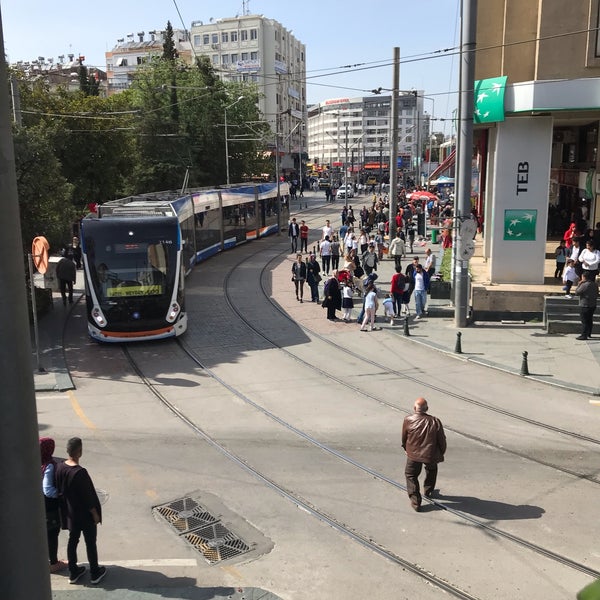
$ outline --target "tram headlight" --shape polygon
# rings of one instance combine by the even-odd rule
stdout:
[[[106,326],[107,322],[102,312],[99,307],[98,308],[97,306],[92,309],[91,314],[92,317],[95,322],[98,326],[102,328]]]
[[[175,301],[170,307],[168,312],[167,315],[166,320],[170,323],[174,323],[177,318],[181,310],[179,304]]]

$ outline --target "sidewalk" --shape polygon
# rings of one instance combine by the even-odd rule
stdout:
[[[454,325],[454,310],[449,300],[428,299],[429,315],[418,322],[412,317],[408,320],[410,341],[479,364],[522,376],[526,351],[528,378],[541,382],[596,396],[600,396],[600,332],[595,332],[594,340],[576,341],[574,334],[547,334],[539,322],[476,322],[461,330]],[[64,360],[62,341],[64,324],[73,306],[63,307],[59,294],[54,293],[54,309],[39,319],[40,363],[45,372],[38,372],[32,332],[32,362],[36,392],[63,391],[74,388]],[[323,220],[329,217],[335,226],[339,227],[339,215],[343,202],[326,204],[322,193],[305,192],[300,208],[295,201],[290,208],[293,215],[301,215],[304,208],[320,206],[324,213]],[[388,291],[394,268],[394,261],[386,258],[379,264],[377,285],[383,293]],[[423,263],[425,250],[430,246],[436,255],[440,245],[427,243],[422,246],[415,243],[414,252],[403,259],[403,269],[417,255]],[[470,264],[476,282],[482,280],[485,266],[480,256],[475,255]],[[78,271],[75,299],[83,302],[83,273]],[[401,336],[404,328],[404,320],[398,319],[393,329]],[[366,197],[358,197],[348,201],[356,206],[362,205]],[[459,332],[461,353],[456,352]],[[552,261],[547,261],[549,269],[553,270]],[[392,327],[385,322],[383,328]],[[414,304],[411,309],[414,316]]]

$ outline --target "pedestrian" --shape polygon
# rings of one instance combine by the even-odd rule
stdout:
[[[340,249],[340,243],[337,235],[334,235],[331,244],[331,266],[332,270],[338,270],[339,268],[340,254],[341,250]]]
[[[309,258],[306,262],[306,270],[307,268],[306,280],[311,290],[311,298],[312,302],[319,302],[319,297],[318,284],[321,280],[320,270],[321,271],[319,263],[318,263],[314,254],[310,254]]]
[[[319,253],[321,257],[322,266],[322,270],[325,275],[329,275],[330,266],[331,262],[331,246],[330,237],[326,235],[324,239],[321,243],[319,249]]]
[[[593,275],[588,271],[584,270],[581,281],[575,290],[575,294],[579,296],[579,301],[580,315],[582,326],[581,334],[575,339],[580,340],[586,340],[591,338],[593,323],[593,316],[597,306],[598,290],[598,286]]]
[[[77,269],[81,269],[81,265],[82,253],[79,238],[75,236],[72,239],[71,245],[65,248],[64,255],[75,263]]]
[[[42,489],[44,497],[49,558],[49,565],[50,573],[57,573],[67,568],[67,563],[58,559],[58,542],[61,526],[59,493],[56,487],[55,476],[55,470],[56,462],[53,456],[55,445],[55,441],[49,437],[39,438],[41,461]]]
[[[341,310],[342,304],[342,300],[339,282],[337,278],[338,272],[334,270],[331,275],[326,281],[324,285],[324,298],[322,306],[327,309],[327,319],[333,321],[337,320],[335,315],[336,310]]]
[[[436,268],[436,256],[432,252],[430,248],[427,248],[425,252],[425,257],[424,270],[426,271],[430,278],[435,274]]]
[[[583,274],[588,273],[590,280],[594,280],[598,274],[600,263],[600,251],[595,249],[593,240],[588,240],[586,243],[586,247],[579,253],[578,260],[581,264],[581,269]]]
[[[362,266],[364,270],[367,275],[371,274],[373,271],[377,271],[378,258],[377,254],[375,250],[375,242],[370,242],[367,247],[367,251],[362,254]]]
[[[567,258],[569,257],[569,253],[566,247],[566,242],[563,240],[561,240],[558,247],[555,249],[555,253],[556,265],[554,276],[557,279],[561,279],[562,277]]]
[[[291,243],[291,253],[293,254],[297,252],[298,239],[300,232],[299,226],[296,221],[296,218],[292,218],[288,228],[288,237],[290,237]]]
[[[402,240],[401,236],[401,232],[398,230],[395,237],[390,244],[388,250],[388,256],[394,259],[396,268],[402,268],[401,259],[406,253],[406,248],[404,240]]]
[[[386,295],[382,303],[383,304],[384,312],[385,317],[390,319],[390,325],[394,326],[395,307],[395,303],[394,299],[391,294],[386,294]]]
[[[421,319],[426,312],[427,294],[429,287],[429,275],[424,270],[422,264],[417,264],[413,274],[414,284],[413,291],[415,299],[415,307],[416,315],[415,319]]]
[[[352,309],[354,308],[354,300],[353,302],[354,289],[352,284],[350,281],[342,286],[342,301],[343,321],[346,323],[350,322],[351,318]]]
[[[302,254],[298,253],[295,261],[292,266],[292,281],[294,282],[296,295],[296,299],[303,303],[303,289],[307,274],[307,267],[302,258]]]
[[[447,446],[443,425],[439,419],[427,414],[428,408],[427,401],[421,397],[415,401],[413,414],[405,417],[402,429],[402,446],[406,452],[407,458],[405,468],[407,491],[413,509],[419,513],[422,500],[418,478],[424,464],[426,473],[424,484],[424,495],[429,498],[433,496],[437,479],[438,463],[443,462]]]
[[[80,466],[79,462],[82,455],[82,440],[78,437],[74,437],[68,440],[67,447],[68,460],[56,465],[56,487],[64,499],[66,511],[66,528],[63,522],[63,528],[69,529],[69,538],[67,547],[68,565],[70,573],[69,584],[75,584],[86,571],[86,567],[77,565],[77,548],[82,532],[84,537],[91,578],[90,583],[98,584],[107,573],[106,567],[98,565],[97,540],[97,525],[102,523],[101,506],[91,478],[86,469]]]
[[[369,323],[369,331],[373,331],[375,329],[374,325],[376,312],[379,306],[376,289],[374,283],[369,283],[365,291],[364,310],[364,317],[359,331],[367,331],[366,327]]]
[[[308,243],[309,229],[304,220],[302,220],[299,228],[300,232],[300,252],[306,252],[308,255],[308,250],[307,245]]]
[[[414,227],[412,223],[411,223],[409,227],[407,232],[408,236],[408,242],[409,250],[412,254],[415,238],[416,232]]]
[[[331,241],[333,234],[333,228],[332,228],[329,220],[326,220],[326,224],[325,225],[322,229],[322,235],[321,239],[324,240],[327,236]]]
[[[571,259],[567,259],[566,268],[563,274],[563,291],[565,291],[565,298],[570,299],[572,298],[571,293],[571,287],[578,281],[578,277],[574,267],[574,261]]]
[[[56,269],[56,275],[59,283],[59,287],[64,307],[67,303],[67,293],[68,295],[68,301],[71,305],[73,302],[73,286],[76,280],[76,265],[72,260],[66,257],[62,257],[57,264]]]
[[[401,267],[395,266],[395,274],[392,276],[391,281],[390,293],[394,301],[394,310],[396,316],[401,316],[403,303],[403,296],[406,286],[407,278],[402,272]]]

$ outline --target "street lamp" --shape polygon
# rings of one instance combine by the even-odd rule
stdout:
[[[226,171],[226,182],[228,186],[230,183],[229,158],[228,149],[228,131],[227,114],[227,110],[231,108],[243,99],[245,96],[241,95],[232,103],[224,108],[224,123],[225,145]]]

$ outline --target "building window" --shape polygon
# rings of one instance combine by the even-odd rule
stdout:
[[[231,33],[230,31],[230,36],[231,42],[237,42],[238,40],[238,32],[236,31],[232,31]]]
[[[213,44],[218,44],[219,42],[219,37],[217,33],[213,33],[211,39]]]
[[[213,54],[212,57],[212,61],[213,65],[218,65],[219,63],[219,55],[217,54]]]
[[[242,51],[241,56],[242,61],[247,61],[249,58],[249,53],[247,52],[243,52]]]
[[[251,79],[252,82],[256,83],[258,80],[258,76],[256,74],[252,74],[250,79]]]
[[[193,37],[194,42],[194,46],[200,46],[201,44],[201,39],[202,39],[200,35],[194,35],[194,39]]]
[[[208,45],[210,42],[210,38],[209,34],[205,34],[201,37],[203,37],[203,43],[204,45]]]
[[[228,32],[222,32],[221,35],[221,42],[224,43],[228,43],[229,39],[229,35]]]
[[[248,31],[246,30],[241,30],[241,41],[247,41],[248,39]]]
[[[225,54],[223,54],[221,58],[222,60],[222,64],[224,65],[228,65],[229,63],[229,55]]]
[[[258,38],[258,33],[257,29],[251,29],[250,32],[250,39],[253,40],[257,40]]]
[[[258,58],[258,52],[251,52],[250,55],[251,60],[257,60]]]
[[[238,54],[232,54],[231,57],[231,62],[233,63],[237,63],[238,61]]]

